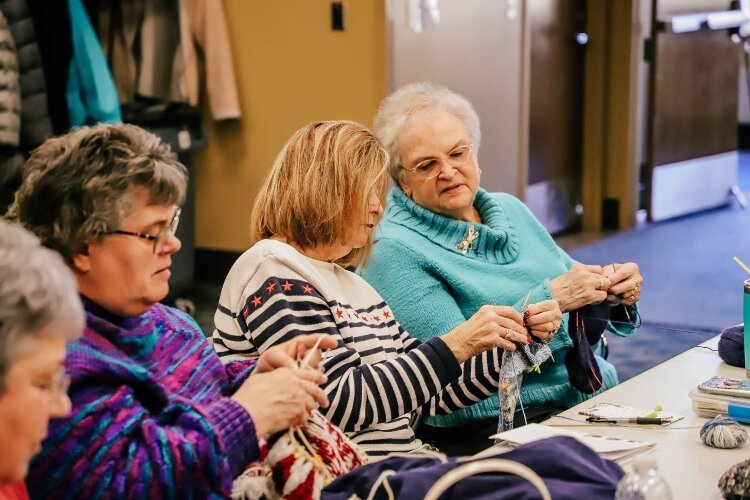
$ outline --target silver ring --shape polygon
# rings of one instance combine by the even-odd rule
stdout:
[[[506,332],[506,333],[504,337],[506,340],[510,340],[513,336],[513,334],[511,330],[507,327],[505,328]]]
[[[598,289],[600,290],[604,289],[604,285],[605,285],[604,279],[600,277],[600,280]]]

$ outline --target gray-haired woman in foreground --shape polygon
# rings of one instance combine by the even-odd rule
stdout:
[[[70,401],[66,393],[67,383],[63,373],[67,342],[80,337],[83,327],[83,312],[72,274],[58,254],[41,246],[33,235],[19,226],[0,219],[0,447],[0,498],[28,498],[23,480],[29,461],[40,448],[42,440],[47,436],[48,419],[67,415],[70,410]]]

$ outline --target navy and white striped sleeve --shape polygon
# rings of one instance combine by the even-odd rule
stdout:
[[[423,413],[431,415],[451,413],[461,408],[469,406],[485,399],[497,391],[503,350],[495,348],[473,357],[461,364],[461,375],[449,384],[422,408]]]
[[[273,346],[303,334],[326,333],[338,338],[338,346],[327,353],[321,365],[329,380],[323,387],[331,403],[324,413],[333,422],[347,432],[355,432],[381,422],[387,422],[420,408],[460,373],[460,367],[452,353],[441,339],[434,339],[428,342],[410,344],[413,348],[380,362],[370,364],[363,361],[361,351],[373,348],[364,334],[342,336],[329,303],[305,279],[267,275],[261,287],[246,294],[243,308],[238,317],[242,320],[253,349],[261,353]],[[366,324],[347,323],[348,327],[366,330]],[[397,338],[403,333],[399,327]],[[374,348],[385,350],[382,346]]]

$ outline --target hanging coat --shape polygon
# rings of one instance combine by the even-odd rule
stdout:
[[[98,123],[118,123],[122,121],[118,94],[97,36],[81,0],[68,0],[73,46],[73,52],[68,79],[67,98],[71,127]]]
[[[34,27],[29,8],[26,0],[0,0],[0,9],[7,21],[15,44],[18,61],[18,74],[21,98],[20,148],[25,153],[30,151],[39,145],[47,138],[52,135],[52,126],[49,114],[46,90],[46,83]]]

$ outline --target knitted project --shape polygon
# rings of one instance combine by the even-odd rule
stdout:
[[[722,494],[725,499],[738,500],[750,497],[750,459],[734,465],[719,478],[718,486]]]
[[[546,342],[532,337],[532,343],[519,345],[519,349],[515,351],[504,351],[502,361],[498,394],[500,402],[500,413],[498,421],[498,433],[512,429],[516,405],[519,397],[524,372],[540,371],[539,365],[548,359],[551,355],[551,351]]]
[[[603,387],[602,378],[600,369],[587,337],[586,326],[583,317],[578,310],[570,313],[569,333],[573,343],[572,349],[567,352],[565,358],[565,363],[571,385],[583,393],[593,394]],[[601,335],[602,328],[598,335]]]
[[[320,498],[320,491],[335,479],[368,462],[367,455],[338,428],[328,421],[320,412],[313,410],[304,425],[276,434],[269,443],[270,448],[265,461],[252,464],[234,483],[232,494],[233,500],[247,500],[263,498],[283,498],[289,500],[310,500]]]

